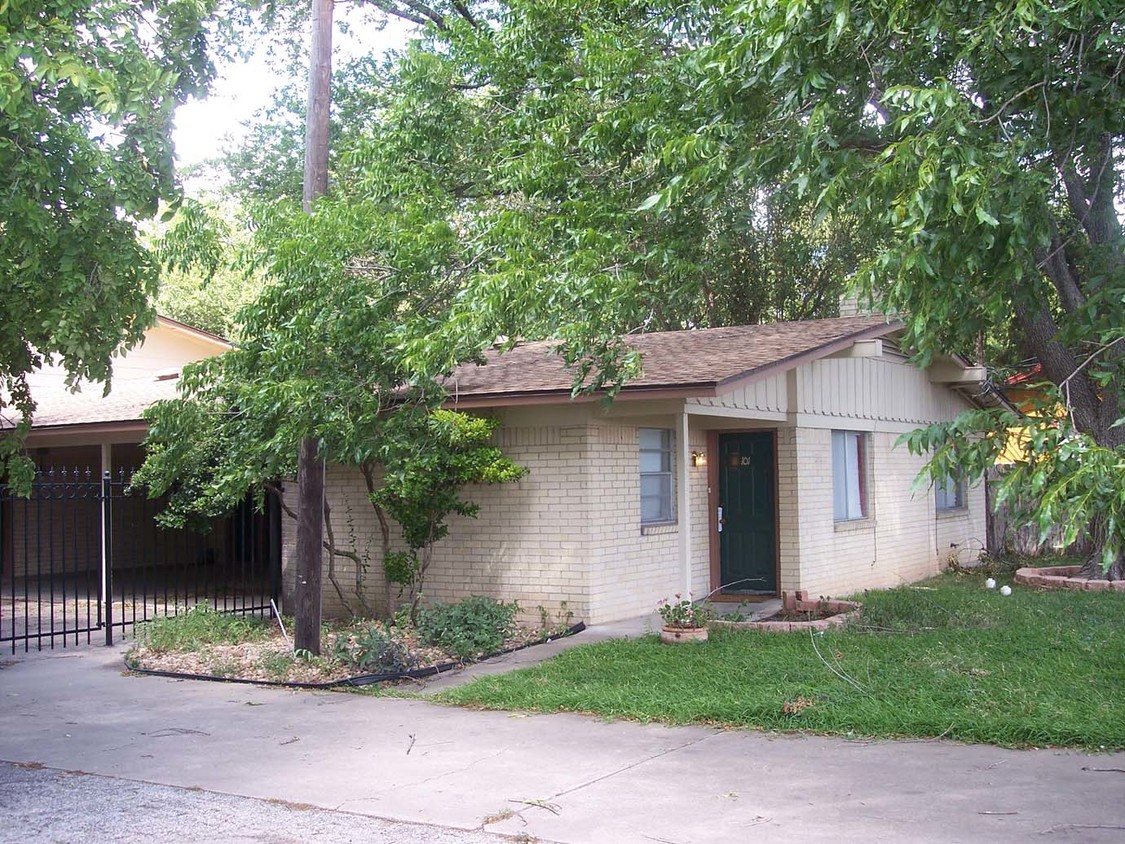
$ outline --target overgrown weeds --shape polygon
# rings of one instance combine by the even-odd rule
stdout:
[[[138,627],[138,642],[146,648],[157,653],[173,651],[189,652],[196,651],[205,646],[220,644],[239,644],[262,639],[268,632],[267,624],[262,619],[220,612],[201,602],[179,615],[153,619]]]

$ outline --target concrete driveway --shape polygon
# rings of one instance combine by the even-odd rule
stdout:
[[[0,669],[0,760],[132,780],[300,804],[383,818],[562,842],[815,842],[819,841],[1006,842],[1120,842],[1125,839],[1125,754],[1095,755],[1053,750],[1014,751],[942,741],[874,742],[607,722],[590,717],[466,711],[419,700],[381,699],[343,693],[315,693],[124,675],[120,650],[93,648],[23,659]]]

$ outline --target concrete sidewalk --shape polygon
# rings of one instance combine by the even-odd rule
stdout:
[[[564,842],[736,842],[899,841],[926,842],[1121,841],[1125,835],[1125,754],[1093,756],[1063,751],[1015,751],[945,742],[853,742],[837,739],[603,722],[590,717],[466,711],[421,701],[124,676],[120,650],[96,648],[27,658],[0,669],[0,760],[326,808],[386,818]]]

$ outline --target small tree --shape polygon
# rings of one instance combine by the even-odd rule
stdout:
[[[432,559],[433,545],[449,533],[448,519],[451,514],[472,518],[480,511],[478,505],[462,497],[462,490],[466,485],[507,483],[523,477],[527,469],[505,457],[499,448],[488,444],[498,424],[495,420],[439,409],[424,419],[413,435],[401,438],[404,446],[386,468],[382,486],[370,496],[374,504],[386,510],[401,527],[408,551],[387,553],[384,563],[388,581],[399,584],[408,594],[411,621],[416,623],[426,575]]]
[[[171,494],[164,520],[175,524],[227,512],[254,490],[260,497],[280,479],[296,474],[298,444],[312,437],[325,461],[361,469],[371,490],[375,489],[375,465],[385,463],[391,441],[386,434],[418,427],[402,420],[413,413],[421,418],[444,397],[434,380],[414,371],[404,359],[400,341],[410,316],[424,318],[435,299],[431,281],[451,258],[446,250],[421,247],[415,234],[418,223],[407,207],[386,212],[353,202],[338,208],[328,203],[315,216],[281,208],[261,220],[257,234],[269,251],[260,258],[267,283],[258,299],[238,312],[238,345],[224,355],[184,368],[179,399],[155,404],[147,414],[152,424],[146,442],[148,458],[134,481],[154,495]],[[331,562],[340,556],[353,560],[359,578],[365,565],[362,554],[337,546],[326,506],[327,534],[321,545],[330,552],[328,578],[349,610],[368,613],[362,589],[341,585]],[[388,547],[390,527],[381,524]]]

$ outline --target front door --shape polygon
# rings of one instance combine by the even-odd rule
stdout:
[[[777,593],[775,438],[772,432],[719,434],[719,467],[718,525],[720,552],[720,584],[723,593]]]

